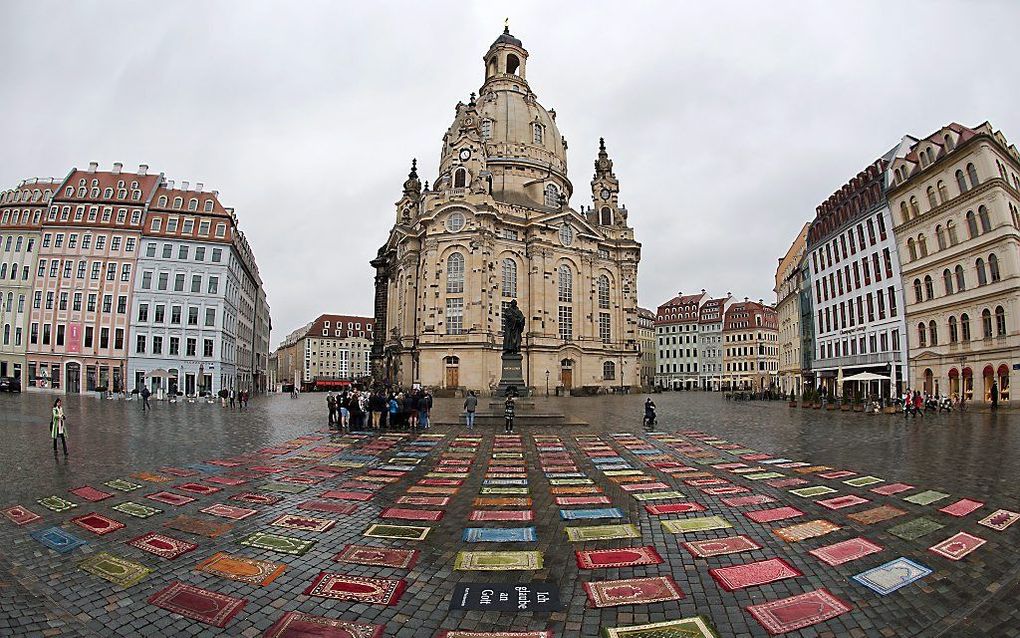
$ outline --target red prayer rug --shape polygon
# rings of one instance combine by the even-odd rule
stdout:
[[[463,484],[463,480],[457,479],[426,478],[418,481],[417,485],[436,486],[456,487]]]
[[[964,532],[961,532],[936,545],[929,548],[929,550],[951,560],[958,561],[988,541]]]
[[[639,547],[577,551],[575,553],[578,569],[613,568],[660,564],[663,560],[652,545]]]
[[[836,510],[845,508],[870,502],[869,500],[855,495],[845,495],[822,500],[814,501],[818,504],[831,510]]]
[[[317,616],[301,612],[293,611],[286,613],[263,634],[263,638],[381,638],[385,629],[385,625],[377,625],[360,623]]]
[[[305,595],[332,599],[374,604],[392,605],[397,603],[406,585],[404,580],[377,579],[326,572],[321,572],[304,592]]]
[[[175,486],[174,489],[200,495],[209,495],[221,491],[222,488],[206,485],[199,483],[192,482],[190,483],[186,483]]]
[[[984,506],[985,503],[969,499],[962,499],[950,505],[939,509],[939,511],[956,517],[963,517]]]
[[[215,504],[199,510],[204,513],[234,520],[242,520],[258,513],[258,510],[233,506],[224,504]]]
[[[671,489],[668,484],[661,482],[647,482],[637,477],[630,477],[639,481],[621,485],[621,489],[627,492],[646,491],[661,491]],[[621,478],[628,478],[626,477],[618,477]]]
[[[681,543],[695,557],[705,558],[761,549],[761,546],[748,537],[743,535],[730,537],[686,542]]]
[[[333,527],[336,521],[332,519],[327,519],[288,514],[284,514],[269,523],[272,526],[316,532],[323,532],[328,530]]]
[[[752,491],[749,488],[731,485],[732,486],[714,487],[700,487],[701,491],[706,494],[718,496],[745,493]]]
[[[146,498],[163,503],[177,506],[181,506],[191,502],[194,502],[196,499],[186,496],[164,491],[160,491],[146,496]]]
[[[449,504],[450,497],[440,496],[400,496],[395,502],[396,504],[426,506],[443,507]]]
[[[977,523],[983,526],[988,527],[997,531],[1003,531],[1018,520],[1020,520],[1020,513],[1018,513],[1003,509],[999,509]]]
[[[801,572],[781,559],[775,558],[746,564],[720,568],[710,569],[709,573],[725,591],[733,591],[747,587],[758,586],[780,580],[802,576]]]
[[[240,478],[221,476],[212,476],[204,479],[206,482],[229,487],[242,485],[248,482],[245,480]]]
[[[720,499],[724,504],[730,507],[741,507],[766,504],[776,502],[776,499],[770,496],[764,495],[751,495],[747,496]]]
[[[148,599],[149,603],[188,618],[214,626],[222,628],[246,605],[247,601],[179,582],[174,582]]]
[[[15,505],[2,510],[3,514],[16,525],[21,526],[41,519],[42,517],[19,505]]]
[[[332,559],[337,562],[374,566],[382,566],[403,569],[411,569],[416,564],[419,554],[418,550],[409,550],[349,544]]]
[[[750,606],[746,608],[757,621],[772,635],[787,633],[825,621],[850,611],[851,607],[831,594],[824,588],[782,599]]]
[[[354,513],[358,506],[354,503],[340,503],[324,500],[317,500],[313,499],[299,503],[296,508],[309,511],[348,515]]]
[[[641,578],[582,583],[593,607],[600,608],[613,606],[650,603],[681,599],[685,597],[684,593],[670,576]]]
[[[727,480],[715,477],[711,478],[687,479],[683,481],[684,485],[699,487],[705,486],[722,485],[730,483]]]
[[[652,515],[660,515],[678,513],[687,513],[705,511],[705,507],[697,503],[691,502],[680,502],[682,503],[657,504],[645,505],[645,509]]]
[[[86,485],[75,489],[69,490],[69,493],[73,494],[85,500],[93,502],[101,501],[110,497],[114,494],[99,490],[95,488]]]
[[[475,522],[480,521],[530,521],[534,520],[534,514],[532,510],[473,510],[468,519]]]
[[[892,483],[875,488],[869,491],[877,494],[884,495],[892,495],[912,489],[914,489],[914,486],[902,483]]]
[[[98,535],[102,535],[124,528],[125,524],[94,512],[87,514],[71,518],[70,521],[83,528]]]
[[[163,473],[179,477],[189,477],[198,475],[200,473],[195,470],[171,467],[163,467],[158,470]]]
[[[838,470],[840,471],[835,471],[820,473],[818,475],[819,477],[832,480],[846,478],[858,475],[856,472],[844,470]]]
[[[382,518],[419,521],[438,521],[442,519],[445,513],[443,510],[419,510],[407,508],[401,508],[391,507],[383,510],[379,516]]]
[[[805,513],[793,507],[786,506],[771,509],[743,512],[744,516],[758,523],[765,523],[784,520],[804,515]]]
[[[231,497],[231,500],[263,505],[270,505],[275,504],[282,500],[282,497],[274,495],[251,492],[244,492]]]
[[[858,537],[830,545],[811,550],[808,552],[832,567],[848,562],[882,551],[882,547],[863,538]]]
[[[766,484],[775,488],[783,488],[809,484],[808,480],[800,478],[786,478],[784,479],[771,479],[766,481]]]
[[[355,491],[339,490],[329,490],[319,495],[323,498],[343,500],[362,501],[368,501],[372,499],[374,495],[372,493]]]
[[[128,544],[145,551],[167,559],[173,560],[183,554],[191,551],[197,548],[197,544],[192,543],[154,532],[151,532],[126,542]]]

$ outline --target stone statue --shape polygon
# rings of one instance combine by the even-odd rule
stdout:
[[[525,325],[525,317],[518,307],[516,300],[512,300],[506,309],[503,316],[503,330],[504,334],[503,343],[503,354],[516,354],[520,352],[521,340]]]

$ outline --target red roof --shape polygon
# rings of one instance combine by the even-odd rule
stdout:
[[[54,201],[67,202],[99,201],[127,205],[144,205],[158,184],[160,176],[156,174],[140,175],[134,172],[91,171],[75,169],[64,183],[64,188],[54,196]],[[141,191],[136,199],[134,190]],[[86,188],[84,194],[80,194],[82,188]],[[111,189],[112,193],[108,194],[106,189]],[[68,195],[68,189],[73,191]],[[99,189],[97,195],[95,189]]]
[[[775,309],[761,303],[750,301],[733,303],[726,311],[724,325],[724,331],[737,330],[748,330],[760,328],[778,330],[777,314]]]
[[[304,337],[322,337],[327,336],[337,338],[357,337],[363,332],[366,338],[370,338],[374,329],[374,318],[358,316],[353,316],[334,314],[324,314],[315,319],[305,333]],[[323,334],[324,329],[329,335]],[[353,328],[347,326],[354,324]],[[336,335],[339,328],[340,334]]]
[[[199,214],[230,217],[230,215],[218,199],[218,193],[211,191],[188,190],[177,188],[167,188],[165,183],[156,190],[150,210],[154,211]],[[189,209],[191,200],[197,201],[197,208]],[[178,208],[173,205],[178,197],[182,203]],[[212,203],[211,210],[207,210],[208,202]],[[163,197],[167,198],[165,203],[160,203]]]

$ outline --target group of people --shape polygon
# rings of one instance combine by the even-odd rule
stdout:
[[[403,429],[416,430],[429,428],[433,399],[431,392],[426,389],[416,389],[409,391],[395,390],[388,393],[381,390],[373,391],[352,389],[336,393],[331,391],[327,393],[326,399],[329,427],[342,431],[384,429]]]
[[[965,404],[964,398],[955,394],[951,397],[944,394],[937,394],[907,389],[900,398],[904,416],[924,416],[925,412],[930,411],[939,413],[944,412],[951,412],[954,407],[964,410]],[[999,394],[997,383],[993,382],[989,394],[992,411],[998,410]]]

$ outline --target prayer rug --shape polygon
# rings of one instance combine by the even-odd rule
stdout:
[[[859,523],[867,525],[877,523],[897,517],[908,513],[901,509],[886,505],[874,508],[849,514],[847,517]]]
[[[231,530],[231,524],[203,520],[198,518],[184,515],[179,516],[164,523],[165,527],[197,535],[205,536],[211,538],[215,538]]]
[[[539,570],[543,568],[543,554],[538,551],[460,551],[456,556],[454,569],[460,571],[502,571],[525,570]]]
[[[770,496],[764,495],[751,495],[749,496],[731,498],[724,498],[720,500],[729,507],[740,507],[767,504],[776,502],[776,499]]]
[[[848,562],[882,551],[882,547],[863,538],[859,537],[810,550],[809,553],[815,556],[828,565],[835,566]]]
[[[810,487],[802,488],[790,490],[790,493],[802,497],[813,497],[837,492],[836,489],[826,486],[812,486]]]
[[[68,553],[81,546],[85,545],[86,541],[58,527],[52,527],[45,529],[31,532],[30,536],[43,545],[61,554]]]
[[[706,478],[686,479],[682,481],[686,485],[696,487],[706,486],[721,485],[729,483],[727,480],[715,477],[710,478]]]
[[[908,541],[913,541],[933,532],[944,528],[944,525],[930,519],[922,517],[914,520],[891,527],[887,531],[891,534]]]
[[[366,492],[338,490],[329,490],[322,493],[319,497],[330,499],[360,501],[368,501],[372,499],[374,495],[372,493]]]
[[[800,474],[809,474],[834,469],[830,467],[822,465],[815,465],[813,466],[801,467],[794,469],[794,472]]]
[[[304,592],[306,596],[316,596],[320,598],[328,598],[336,600],[348,600],[373,604],[396,604],[407,585],[406,581],[375,578],[366,578],[358,576],[350,576],[328,572],[321,572]]]
[[[269,523],[272,526],[290,529],[295,529],[314,532],[323,532],[328,530],[334,526],[337,520],[329,519],[288,514],[284,514]]]
[[[367,624],[316,616],[302,612],[292,611],[286,613],[263,634],[263,638],[382,638],[385,626],[381,625]]]
[[[1000,509],[978,522],[978,524],[988,527],[997,531],[1003,531],[1018,520],[1020,520],[1020,513],[1010,511],[1004,509]]]
[[[801,572],[781,559],[775,558],[756,562],[720,568],[709,569],[709,573],[725,591],[733,591],[748,587],[757,586],[781,580],[803,576]]]
[[[419,541],[424,540],[431,530],[431,527],[407,526],[379,524],[372,524],[363,534],[363,536],[377,538],[384,538]]]
[[[230,487],[237,486],[247,483],[248,481],[239,478],[229,477],[214,476],[203,479],[208,483]]]
[[[162,513],[163,510],[153,507],[131,501],[127,501],[113,506],[112,509],[129,515],[138,518],[147,518],[157,514]]]
[[[858,473],[854,472],[845,470],[838,471],[826,472],[818,474],[819,477],[825,479],[834,480],[844,478],[848,478],[856,475]]]
[[[789,462],[785,463],[777,464],[777,467],[785,469],[801,468],[806,467],[810,465],[809,463],[801,461],[797,461],[795,462]]]
[[[662,491],[667,490],[671,487],[667,484],[662,482],[653,482],[641,481],[643,482],[638,482],[621,485],[621,490],[628,492],[653,491]]]
[[[928,490],[911,496],[905,497],[903,500],[920,505],[929,505],[940,500],[942,500],[949,497],[949,494],[940,492],[933,490]]]
[[[444,507],[450,503],[450,497],[434,496],[400,496],[395,502],[396,504],[426,506]]]
[[[718,635],[708,621],[700,616],[655,623],[603,629],[604,638],[718,638]]]
[[[578,487],[550,487],[550,494],[555,495],[574,495],[597,494],[604,493],[601,488],[594,486],[582,486]]]
[[[552,631],[500,632],[482,632],[449,630],[442,630],[435,638],[555,638]]]
[[[759,523],[766,523],[788,519],[804,515],[804,511],[791,507],[780,507],[771,509],[743,512],[744,516],[753,521]]]
[[[795,478],[775,479],[766,481],[766,485],[776,488],[783,488],[792,487],[800,485],[805,485],[809,483],[807,479],[793,477]]]
[[[719,516],[709,516],[703,517],[686,519],[661,521],[661,524],[665,531],[675,534],[681,534],[711,530],[731,528],[732,526],[729,522]]]
[[[158,470],[163,473],[179,477],[190,477],[199,475],[200,474],[197,470],[169,467],[163,467]]]
[[[887,595],[932,573],[931,569],[902,557],[851,577],[856,581],[881,595]]]
[[[984,506],[986,503],[968,499],[961,499],[955,503],[939,509],[939,511],[956,517],[962,517],[967,515]]]
[[[106,486],[119,491],[126,492],[132,491],[143,487],[139,484],[133,483],[119,478],[107,481],[103,483]]]
[[[782,528],[772,530],[775,535],[788,542],[798,542],[806,539],[825,535],[838,530],[841,528],[833,523],[822,519],[818,519]]]
[[[306,540],[262,532],[254,532],[238,542],[245,546],[268,550],[290,555],[301,556],[308,552],[316,544],[315,540]]]
[[[131,475],[132,478],[154,483],[165,483],[173,481],[171,477],[150,472],[138,472]]]
[[[753,473],[745,473],[743,477],[752,480],[761,480],[776,479],[784,477],[785,475],[781,473],[775,472],[757,472]]]
[[[237,555],[232,555],[222,552],[218,552],[197,564],[194,570],[257,586],[267,586],[286,570],[286,564],[264,561]]]
[[[687,513],[704,511],[705,507],[697,503],[691,502],[683,503],[655,504],[643,506],[651,515],[661,515],[677,513]]]
[[[222,628],[247,604],[246,600],[229,596],[176,581],[149,598],[148,603],[199,622]]]
[[[427,494],[452,496],[458,493],[459,488],[443,487],[421,486],[414,485],[410,487],[405,491],[409,494]],[[486,490],[515,490],[522,489],[524,492],[512,492],[515,493],[522,493],[527,494],[527,488],[482,488],[481,493],[507,493],[502,491],[492,492]]]
[[[555,498],[555,504],[559,506],[569,506],[611,504],[611,500],[607,496],[601,495],[599,496],[579,496],[575,497],[565,496]]]
[[[914,486],[902,483],[893,483],[878,487],[871,490],[874,493],[882,495],[892,495],[909,490],[914,489]]]
[[[357,509],[356,503],[340,503],[324,500],[316,500],[312,500],[304,501],[298,504],[297,508],[303,510],[344,515],[348,515],[354,513]]]
[[[38,500],[37,502],[44,507],[58,513],[78,506],[76,504],[57,496],[50,496]]]
[[[506,528],[473,528],[469,527],[464,530],[462,537],[463,542],[532,542],[537,541],[536,527]]]
[[[772,456],[767,454],[761,453],[754,453],[750,454],[746,454],[739,457],[741,460],[748,461],[764,461],[772,458]]]
[[[214,504],[200,510],[200,512],[233,520],[242,520],[258,513],[258,510],[233,506],[224,504]]]
[[[706,487],[700,488],[703,493],[710,495],[717,496],[737,494],[750,492],[751,490],[748,488],[740,486],[732,486],[716,487]]]
[[[334,556],[333,560],[337,562],[373,566],[391,567],[401,569],[412,569],[416,563],[419,555],[418,550],[409,550],[348,544],[341,552]]]
[[[682,543],[686,550],[696,557],[705,558],[761,549],[761,546],[745,535],[739,535],[731,537],[687,542]]]
[[[482,487],[479,493],[485,495],[516,495],[525,496],[529,494],[529,488],[525,487]]]
[[[161,491],[153,494],[146,495],[146,498],[159,502],[175,506],[181,506],[195,501],[196,499],[186,496],[165,491]]]
[[[749,606],[746,608],[757,621],[772,635],[782,634],[804,628],[829,620],[851,610],[851,607],[824,589],[819,589],[790,597]]]
[[[685,595],[676,582],[668,575],[658,577],[638,578],[582,583],[592,607],[601,608],[615,606],[637,604],[646,604],[665,601],[683,599]]]
[[[663,560],[653,546],[578,551],[575,552],[576,561],[579,569],[616,568],[661,564]]]
[[[86,485],[75,489],[69,490],[69,493],[73,494],[87,501],[96,502],[112,497],[112,493],[102,491]]]
[[[253,492],[244,492],[230,497],[233,500],[255,504],[264,505],[272,505],[281,501],[282,497],[272,495]]]
[[[151,532],[126,542],[127,544],[142,550],[170,560],[174,559],[197,548],[197,544],[181,540],[155,532]]]
[[[883,482],[884,479],[872,476],[864,476],[861,477],[850,479],[843,481],[844,484],[856,487],[863,487]]]
[[[953,536],[929,548],[929,550],[946,558],[956,561],[960,560],[988,541],[964,532],[959,532]]]
[[[847,495],[816,501],[816,503],[831,510],[836,510],[854,506],[870,502],[869,500],[855,495]]]
[[[686,494],[676,491],[665,491],[661,492],[637,493],[631,495],[637,500],[642,501],[663,500],[682,499],[689,498]]]
[[[2,510],[3,514],[16,525],[21,526],[40,520],[42,517],[19,505],[16,505]]]
[[[71,518],[69,521],[97,535],[102,535],[116,531],[125,527],[125,524],[109,518],[97,513],[94,512],[87,514]]]
[[[390,507],[383,510],[380,514],[380,518],[384,518],[405,520],[434,522],[442,519],[445,513],[443,510],[420,510],[405,508]]]
[[[79,568],[125,589],[135,585],[149,575],[153,570],[142,565],[105,552],[100,552],[79,563]]]
[[[599,508],[595,509],[578,509],[568,510],[560,509],[560,515],[562,520],[584,520],[595,519],[622,518],[625,516],[622,510],[618,508]]]
[[[583,542],[601,540],[606,540],[624,538],[640,538],[640,533],[636,525],[632,524],[613,524],[607,525],[576,527],[566,527],[567,540],[574,542]]]
[[[260,489],[268,491],[290,494],[297,494],[303,492],[308,489],[308,485],[286,483],[277,481],[270,481],[261,485]]]
[[[534,520],[534,512],[531,510],[473,510],[469,517],[469,521],[477,522],[482,521],[520,521],[522,522]]]

